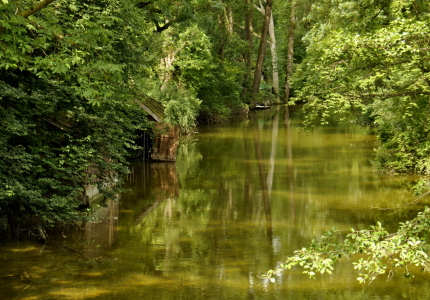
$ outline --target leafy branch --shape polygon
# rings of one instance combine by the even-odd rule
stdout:
[[[423,212],[419,212],[416,218],[400,224],[398,231],[392,234],[388,233],[379,222],[365,230],[358,230],[352,229],[345,237],[342,231],[336,230],[329,231],[323,235],[319,241],[314,240],[309,248],[304,248],[295,251],[293,256],[288,257],[286,261],[278,265],[274,270],[270,270],[262,276],[267,282],[275,282],[275,276],[279,276],[284,271],[298,265],[304,269],[303,273],[308,274],[310,278],[314,278],[317,273],[323,274],[332,272],[337,261],[343,256],[350,257],[359,253],[363,256],[353,263],[355,269],[359,271],[358,282],[363,283],[368,282],[369,284],[379,276],[388,272],[389,277],[393,276],[395,269],[403,269],[405,277],[409,278],[413,276],[407,267],[412,266],[420,267],[422,271],[430,272],[430,261],[428,253],[430,247],[427,234],[430,228],[430,208],[426,207]]]

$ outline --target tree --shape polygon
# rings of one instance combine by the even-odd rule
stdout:
[[[392,0],[388,1],[322,1],[315,2],[306,18],[311,28],[304,38],[307,44],[306,57],[293,75],[296,92],[293,101],[304,101],[305,123],[310,129],[317,123],[323,124],[346,119],[372,128],[378,135],[380,142],[377,158],[382,170],[394,172],[414,172],[429,175],[429,121],[430,103],[429,56],[428,52],[430,28],[428,24],[430,5],[423,1]],[[390,233],[379,223],[365,230],[351,229],[350,234],[334,230],[326,233],[317,241],[313,241],[309,248],[298,250],[275,269],[266,274],[267,281],[274,281],[274,276],[294,266],[301,266],[311,278],[318,273],[331,273],[336,263],[341,257],[359,254],[363,257],[354,263],[354,268],[360,272],[358,279],[361,283],[372,282],[377,276],[387,273],[391,277],[397,268],[403,269],[405,277],[413,277],[410,267],[417,266],[423,271],[430,271],[428,231],[430,227],[430,209],[426,208],[415,218],[400,224],[396,233]],[[416,188],[428,187],[423,180]],[[427,192],[420,197],[428,196]]]
[[[202,0],[193,2],[193,16],[185,26],[173,26],[162,33],[163,39],[163,55],[169,63],[156,71],[157,77],[161,75],[166,78],[161,89],[157,87],[151,93],[159,95],[167,104],[178,89],[193,97],[200,102],[198,113],[198,122],[217,122],[230,118],[233,114],[245,112],[245,106],[240,98],[245,67],[244,58],[244,42],[237,31],[236,16],[241,16],[243,4],[232,1],[210,1]],[[155,83],[158,79],[152,76]],[[182,106],[188,106],[184,102]],[[195,116],[189,116],[190,120]],[[179,104],[178,99],[174,100]]]
[[[244,59],[245,63],[244,88],[243,96],[245,101],[249,98],[252,85],[251,84],[252,57],[253,45],[253,30],[252,26],[253,20],[253,9],[251,0],[244,0],[244,7],[245,11],[244,16],[244,32],[245,30],[244,38],[247,43],[246,52],[245,50]]]
[[[215,121],[227,118],[236,111],[245,110],[240,98],[243,65],[244,44],[237,31],[235,16],[242,13],[242,6],[233,1],[210,1],[206,0],[186,1],[157,0],[151,1],[113,0],[79,1],[50,0],[37,2],[27,0],[13,1],[3,0],[0,6],[0,70],[0,110],[2,134],[0,139],[0,219],[2,227],[10,226],[19,232],[26,223],[43,229],[50,226],[74,224],[90,217],[89,213],[76,210],[82,202],[83,187],[89,184],[97,186],[103,195],[110,196],[120,189],[122,175],[127,172],[126,149],[135,147],[135,132],[150,126],[134,100],[146,94],[166,104],[166,121],[179,125],[186,131],[193,127],[198,113],[203,121]]]
[[[37,5],[33,6],[32,6],[28,9],[24,11],[19,12],[19,14],[17,10],[17,15],[18,15],[24,18],[28,18],[29,16],[34,14],[44,8],[51,3],[55,1],[56,0],[42,0],[44,1],[40,1]],[[0,27],[0,33],[2,33],[5,29],[5,27],[1,26]],[[4,5],[9,3],[9,0],[3,0]]]
[[[317,274],[331,273],[337,261],[343,257],[350,257],[357,254],[362,256],[358,261],[353,262],[354,268],[360,272],[357,280],[361,283],[370,283],[380,275],[387,273],[390,278],[397,269],[401,269],[407,278],[414,276],[408,267],[416,266],[422,271],[430,272],[430,258],[428,254],[430,247],[428,236],[430,225],[430,208],[426,208],[423,212],[418,213],[417,217],[411,220],[400,224],[398,231],[392,234],[382,227],[381,223],[364,230],[357,230],[351,229],[350,233],[344,234],[340,231],[332,230],[321,236],[319,241],[313,241],[309,248],[304,248],[295,251],[294,255],[289,257],[274,270],[269,271],[263,276],[270,281],[275,281],[274,276],[279,275],[284,271],[298,265],[305,269],[304,273],[313,278]]]
[[[427,20],[430,9],[429,4],[421,1],[396,1],[337,1],[333,7],[330,1],[322,1],[314,5],[308,17],[313,27],[305,36],[307,44],[307,56],[296,72],[294,84],[299,87],[295,101],[305,101],[306,124],[310,126],[316,123],[327,124],[333,115],[340,115],[342,120],[347,115],[351,116],[360,124],[374,128],[379,136],[381,144],[376,157],[382,169],[394,172],[415,172],[428,174],[430,169],[428,136],[429,130],[429,65],[428,40],[429,28]]]
[[[272,13],[272,8],[273,0],[267,0],[266,2],[265,9],[263,25],[261,31],[261,36],[256,65],[254,75],[252,89],[252,94],[251,107],[255,107],[257,104],[257,99],[259,91],[262,72],[264,58],[266,49],[268,30],[270,22],[270,17]]]
[[[144,39],[145,23],[138,23],[138,12],[130,1],[99,1],[95,2],[75,1],[42,1],[38,4],[52,4],[30,8],[31,1],[3,1],[0,7],[1,23],[0,43],[3,50],[0,54],[0,110],[2,134],[0,140],[0,223],[2,228],[10,227],[18,233],[24,228],[36,228],[45,239],[44,228],[56,225],[68,225],[90,218],[88,211],[79,211],[84,186],[89,184],[96,185],[105,196],[112,196],[120,187],[122,175],[126,173],[126,147],[134,147],[134,131],[148,126],[143,111],[134,103],[135,91],[132,81],[142,75],[135,67],[136,63],[146,61],[139,45]]]
[[[294,0],[290,0],[289,3],[291,7],[290,16],[290,20],[288,30],[288,42],[287,47],[286,70],[286,76],[284,88],[284,98],[282,102],[287,105],[290,95],[291,79],[293,71],[293,60],[294,46],[294,42],[296,22],[296,12],[295,14],[296,3]]]
[[[270,48],[272,64],[272,84],[273,92],[275,96],[275,100],[278,104],[279,102],[279,81],[278,62],[277,47],[275,31],[275,26],[274,21],[273,12],[271,12],[268,29],[268,31],[270,38]],[[256,6],[256,8],[264,17],[265,11],[265,9],[263,4],[260,0],[259,6]]]

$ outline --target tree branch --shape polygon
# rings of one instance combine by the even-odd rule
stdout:
[[[156,27],[156,30],[153,32],[157,32],[159,33],[167,29],[172,25],[172,21],[168,21],[168,22],[161,26],[160,25],[157,20],[153,19],[153,21]]]
[[[27,10],[18,14],[18,15],[23,17],[26,18],[35,13],[46,7],[46,6],[55,1],[56,0],[42,0],[41,2]]]
[[[137,7],[143,9],[147,8],[145,7],[152,4],[154,3],[151,1],[144,1],[137,3]]]
[[[251,30],[251,34],[259,39],[262,37],[257,33],[255,31]],[[245,30],[245,27],[240,25],[238,25],[236,26],[242,29]]]
[[[260,6],[258,6],[255,4],[254,3],[254,8],[258,11],[264,16],[265,10],[263,5],[260,0]]]
[[[27,18],[31,15],[39,11],[44,8],[51,3],[55,1],[56,0],[43,0],[36,5],[27,10],[17,14],[17,16],[21,16],[25,18]],[[4,32],[5,28],[6,27],[0,26],[0,34]]]

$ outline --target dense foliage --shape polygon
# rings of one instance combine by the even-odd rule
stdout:
[[[311,126],[316,123],[327,124],[335,114],[374,128],[380,139],[381,146],[377,154],[377,159],[382,169],[394,172],[414,172],[429,174],[430,170],[429,151],[429,97],[430,93],[429,68],[429,28],[430,4],[426,1],[393,0],[389,1],[319,1],[314,4],[306,20],[314,26],[306,33],[307,56],[297,69],[295,84],[298,90],[296,101],[304,101],[307,114],[307,124]]]
[[[308,28],[303,39],[306,46],[306,55],[303,61],[296,65],[294,76],[294,102],[304,102],[305,124],[309,129],[318,124],[327,124],[340,120],[354,122],[372,129],[379,137],[379,145],[376,158],[381,170],[396,173],[412,172],[430,175],[429,118],[430,108],[429,45],[429,33],[430,5],[428,1],[412,0],[352,0],[321,0],[313,2],[311,8],[301,23]],[[402,268],[406,277],[411,277],[410,266],[417,266],[423,271],[429,271],[429,209],[425,209],[414,219],[400,224],[397,233],[390,234],[380,223],[365,230],[352,230],[349,234],[334,230],[327,233],[309,247],[297,251],[283,263],[266,274],[267,280],[275,280],[273,276],[296,265],[303,267],[309,276],[313,277],[318,273],[330,273],[341,256],[360,255],[360,259],[353,264],[359,272],[359,282],[372,282],[378,275],[388,273],[390,277],[396,268]],[[420,187],[428,189],[428,185],[423,183]]]
[[[158,0],[149,1],[127,0],[68,1],[58,0],[24,0],[16,1],[2,0],[0,6],[0,111],[2,134],[0,138],[0,228],[12,227],[18,233],[29,224],[40,229],[57,224],[65,225],[86,219],[91,215],[77,210],[82,201],[85,186],[94,185],[106,196],[114,194],[127,170],[126,161],[127,148],[137,147],[134,142],[136,133],[151,126],[144,113],[135,100],[141,101],[149,96],[163,103],[167,122],[180,126],[183,132],[191,132],[195,126],[197,116],[202,123],[224,120],[236,113],[247,111],[241,100],[245,66],[243,56],[245,51],[241,27],[244,8],[242,3],[227,1],[198,0],[188,1]]]
[[[143,111],[131,101],[134,96],[132,85],[128,83],[132,77],[133,66],[144,59],[139,44],[143,35],[137,33],[144,29],[136,20],[137,10],[130,9],[128,1],[57,1],[26,19],[18,13],[30,7],[31,1],[4,1],[0,7],[1,23],[0,43],[3,50],[0,54],[0,110],[2,134],[0,138],[0,224],[4,229],[8,224],[19,232],[26,225],[51,226],[55,224],[69,224],[88,218],[88,214],[77,211],[81,203],[85,185],[96,185],[103,194],[110,195],[116,191],[113,185],[127,170],[125,166],[126,146],[133,147],[134,131],[148,127]]]
[[[264,11],[264,1],[200,0],[185,1],[169,0],[98,0],[94,1],[62,0],[2,0],[0,6],[0,121],[2,133],[0,139],[0,228],[14,228],[18,234],[24,229],[74,224],[92,217],[90,211],[78,209],[84,198],[84,186],[95,185],[104,196],[112,196],[120,189],[121,179],[127,171],[127,148],[135,148],[135,133],[150,127],[145,114],[135,101],[149,96],[165,104],[165,121],[179,126],[184,133],[192,132],[197,122],[219,122],[240,113],[246,113],[250,99],[262,100],[249,95],[252,69],[255,64],[264,16],[256,11]],[[262,67],[261,96],[272,99],[279,98],[279,91],[272,95],[275,75],[285,81],[292,67],[283,68],[294,44],[293,102],[305,102],[306,126],[331,123],[334,116],[372,128],[379,136],[377,159],[382,169],[394,172],[414,172],[430,174],[429,114],[430,110],[429,2],[421,0],[352,0],[284,1],[274,0],[270,35]],[[386,258],[396,267],[411,264],[428,268],[426,231],[428,210],[402,226],[396,234],[389,234],[379,225],[363,231],[354,230],[341,242],[338,231],[323,237],[321,242],[299,251],[280,267],[284,269],[298,264],[306,267],[309,275],[330,271],[339,256],[363,253],[368,256],[355,266],[363,272],[360,281],[372,281],[376,275],[387,271]],[[293,25],[298,27],[294,32],[287,29]]]

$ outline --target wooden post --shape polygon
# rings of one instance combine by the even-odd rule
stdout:
[[[179,127],[177,126],[169,125],[165,123],[156,123],[156,136],[153,143],[151,155],[151,159],[155,161],[176,161],[177,150],[179,142]]]

